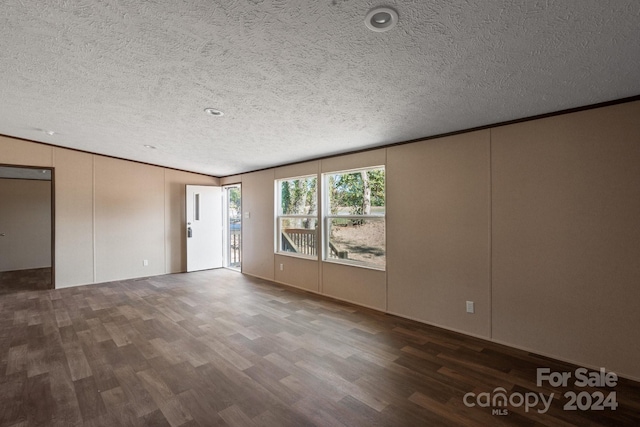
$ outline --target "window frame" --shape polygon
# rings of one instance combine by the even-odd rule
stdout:
[[[386,242],[386,209],[387,205],[386,194],[386,165],[372,166],[343,170],[327,172],[322,173],[322,261],[332,263],[352,266],[382,271],[386,271],[386,257],[387,253]],[[331,209],[330,198],[331,188],[329,182],[331,176],[357,173],[374,170],[384,170],[384,189],[385,201],[383,214],[356,215],[350,214],[331,214]],[[384,265],[379,265],[369,262],[350,259],[334,258],[330,258],[330,241],[331,223],[333,219],[342,219],[383,221],[385,233],[385,241],[384,250],[385,260]]]
[[[276,235],[274,240],[275,246],[274,250],[277,255],[281,255],[301,258],[313,260],[318,260],[321,250],[320,219],[320,211],[318,207],[319,197],[319,178],[317,174],[311,174],[293,177],[281,178],[275,180],[276,205],[275,210],[275,231]],[[286,181],[292,181],[310,178],[316,178],[315,200],[316,198],[316,211],[315,215],[311,214],[282,214],[282,195],[281,184]],[[282,249],[282,219],[292,219],[296,220],[303,219],[315,220],[315,254],[308,254],[286,251]]]

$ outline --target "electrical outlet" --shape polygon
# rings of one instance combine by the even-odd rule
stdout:
[[[283,271],[284,270],[284,266],[281,262],[280,267],[280,271]]]
[[[144,259],[146,260],[143,260],[143,266],[145,266],[145,267],[149,265],[149,264],[148,260]]]
[[[466,312],[468,313],[472,313],[472,315],[475,311],[474,306],[474,302],[472,301],[466,301]]]

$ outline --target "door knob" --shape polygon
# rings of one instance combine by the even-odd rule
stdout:
[[[5,235],[5,233],[0,233],[0,237],[4,237]]]

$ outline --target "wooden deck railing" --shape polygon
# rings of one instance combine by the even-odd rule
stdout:
[[[317,255],[317,234],[315,229],[299,229],[289,228],[282,231],[282,242],[283,250],[307,255]]]
[[[317,231],[314,229],[297,229],[289,228],[282,231],[282,250],[290,252],[299,253],[307,255],[317,255]],[[340,251],[333,243],[329,242],[330,258],[340,258],[344,259],[348,258],[348,251]]]
[[[229,236],[230,251],[229,252],[229,265],[232,267],[240,267],[241,263],[241,232],[238,230],[232,230]]]

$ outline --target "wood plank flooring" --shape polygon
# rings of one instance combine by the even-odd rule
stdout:
[[[379,426],[600,425],[640,425],[640,384],[623,379],[612,389],[566,387],[536,386],[536,367],[548,367],[555,372],[575,372],[576,366],[306,293],[222,269],[56,290],[14,292],[0,295],[0,426]],[[541,393],[554,396],[549,412],[539,413],[543,404],[528,409],[511,404],[504,407],[469,407],[481,393],[492,393],[500,386],[508,396]],[[565,391],[616,391],[618,406],[615,411],[565,411]],[[492,409],[507,409],[508,415],[492,415]]]

